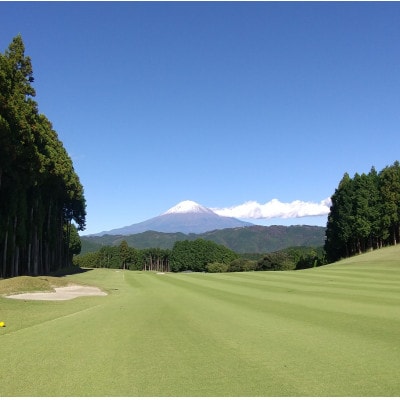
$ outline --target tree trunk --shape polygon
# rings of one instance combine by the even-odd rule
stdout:
[[[7,223],[7,227],[5,235],[4,244],[3,258],[2,275],[3,278],[6,278],[7,270],[7,256],[8,238],[8,221]]]
[[[32,233],[33,225],[33,218],[34,210],[32,205],[31,209],[30,218],[30,226],[29,239],[28,248],[27,265],[27,269],[29,276],[31,273],[31,263],[32,253],[32,249],[33,231]]]
[[[19,262],[20,250],[18,245],[15,250],[16,250],[15,262],[14,267],[14,276],[18,276],[19,274]]]
[[[27,272],[29,276],[31,273],[31,247],[32,249],[31,240],[28,245],[27,262]]]
[[[12,251],[11,256],[12,254],[11,267],[11,277],[14,277],[15,266],[16,250],[16,232],[18,219],[16,215],[15,214],[14,221],[13,231],[12,246]]]
[[[38,243],[39,245],[39,253],[38,251],[39,257],[39,263],[38,261],[39,269],[39,274],[42,275],[44,274],[43,265],[43,240],[41,237]]]
[[[47,221],[46,244],[45,242],[45,264],[46,262],[45,269],[46,273],[49,273],[52,268],[51,261],[51,233],[50,229],[51,225],[51,221],[52,203],[50,199],[49,203]]]
[[[33,249],[33,275],[36,276],[38,275],[38,266],[39,256],[38,258],[39,247],[37,231],[37,227],[34,227]]]

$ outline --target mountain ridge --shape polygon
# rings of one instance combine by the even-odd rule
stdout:
[[[120,235],[129,235],[141,233],[148,231],[154,231],[166,233],[175,233],[179,232],[187,234],[194,233],[201,234],[212,230],[219,229],[241,227],[255,225],[248,222],[245,222],[235,218],[220,216],[210,209],[190,200],[185,200],[172,207],[162,214],[144,221],[123,227],[97,233],[87,236]]]
[[[180,232],[170,233],[151,231],[129,235],[81,236],[82,250],[81,254],[99,250],[102,246],[113,245],[118,245],[122,240],[126,240],[129,246],[139,249],[150,248],[154,248],[171,249],[176,241],[187,240],[195,240],[199,238],[210,240],[223,245],[238,253],[266,253],[283,249],[294,246],[302,246],[319,247],[324,245],[326,228],[321,226],[301,225],[284,226],[280,225],[265,226],[255,225],[251,226],[221,229],[222,230],[213,230],[199,234],[190,233],[186,234]]]

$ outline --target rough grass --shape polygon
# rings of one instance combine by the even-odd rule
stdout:
[[[30,277],[32,276],[21,276],[17,277],[8,279],[0,279],[0,295],[7,295],[23,293],[30,292],[50,292],[54,291],[54,287],[60,287],[68,285],[68,279],[66,278],[46,276]]]
[[[6,321],[7,328],[0,328],[1,356],[0,373],[1,379],[0,396],[320,396],[399,396],[400,344],[400,246],[352,258],[333,265],[305,271],[229,273],[225,274],[169,274],[161,275],[145,272],[98,270],[66,277],[76,282],[98,286],[110,292],[110,296],[74,299],[66,302],[49,302],[0,299],[0,320]]]

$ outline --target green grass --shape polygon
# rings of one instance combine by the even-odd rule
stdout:
[[[66,277],[66,279],[101,287],[110,294],[106,297],[80,298],[64,302],[24,301],[0,298],[0,319],[7,323],[7,328],[0,328],[1,357],[0,372],[0,396],[400,396],[400,245],[356,257],[328,266],[302,271],[213,274],[171,274],[159,275],[147,272],[96,270]]]

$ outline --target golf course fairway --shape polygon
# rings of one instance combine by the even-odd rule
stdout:
[[[211,274],[200,273],[162,274],[147,272],[97,269],[67,277],[74,282],[98,287],[107,292],[107,297],[83,297],[65,301],[34,301],[0,298],[0,320],[6,322],[6,327],[0,329],[1,356],[0,371],[0,396],[317,396],[400,396],[400,246],[375,251],[327,266],[300,271]]]

